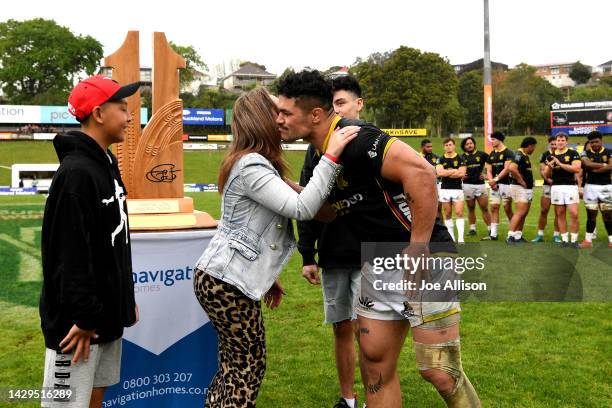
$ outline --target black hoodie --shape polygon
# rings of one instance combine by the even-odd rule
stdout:
[[[58,350],[60,342],[75,323],[81,329],[94,330],[99,337],[92,343],[106,343],[122,337],[123,328],[135,324],[135,306],[125,188],[121,179],[116,159],[110,151],[105,152],[94,140],[82,132],[72,131],[65,134],[58,134],[53,141],[60,163],[51,185],[45,209],[42,232],[42,258],[44,279],[39,308],[46,348]]]

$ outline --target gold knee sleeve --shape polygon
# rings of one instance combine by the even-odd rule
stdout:
[[[461,361],[460,344],[459,339],[445,343],[437,344],[425,344],[414,342],[414,347],[416,354],[417,368],[421,370],[436,369],[447,373],[455,379],[455,386],[453,390],[450,394],[443,396],[448,408],[480,408],[481,406],[477,393],[468,378],[463,371]]]

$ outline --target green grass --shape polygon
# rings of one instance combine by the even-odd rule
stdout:
[[[462,305],[462,350],[464,367],[478,391],[484,407],[591,407],[598,408],[612,405],[610,338],[612,334],[609,303],[545,302],[467,302]],[[331,327],[323,324],[321,287],[309,285],[302,277],[300,256],[295,254],[280,277],[288,293],[279,309],[265,312],[268,347],[268,367],[258,402],[259,407],[297,406],[317,408],[332,406],[339,394],[333,357]],[[40,288],[38,252],[44,196],[29,197],[0,197],[0,241],[0,387],[31,388],[41,386],[45,348],[39,326],[37,306]],[[421,380],[416,369],[410,341],[406,342],[399,365],[405,407],[444,407],[443,402],[430,385]],[[0,142],[0,166],[17,162],[45,162],[52,154],[49,143],[42,142]],[[221,154],[186,152],[185,156],[186,182],[214,182]],[[218,193],[196,193],[191,195],[198,209],[207,211],[217,218],[220,214]],[[589,268],[597,268],[595,272],[612,277],[610,265],[591,259],[593,251],[579,251],[579,264],[588,272]],[[529,246],[523,246],[525,252],[507,251],[508,263],[518,268],[538,262]],[[533,208],[527,220],[526,237],[532,238],[537,220],[540,190],[536,188]],[[291,152],[287,156],[297,178],[303,153]],[[551,239],[552,214],[550,214],[546,238]],[[599,220],[600,241],[605,241],[603,224]],[[507,224],[503,219],[499,236],[505,236]],[[498,251],[505,251],[505,243],[492,243]],[[358,376],[357,389],[362,400],[364,393]],[[485,235],[484,224],[478,222],[479,236]],[[609,291],[610,278],[600,284]],[[516,138],[510,138],[509,145],[514,147]],[[471,237],[466,237],[468,242],[476,241]],[[17,248],[14,241],[22,242]]]

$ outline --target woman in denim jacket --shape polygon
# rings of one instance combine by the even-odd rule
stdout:
[[[199,301],[218,333],[219,353],[219,368],[208,389],[206,407],[253,407],[265,372],[265,337],[260,300],[263,296],[266,303],[271,308],[278,306],[284,292],[277,278],[296,246],[291,219],[306,220],[314,218],[330,192],[340,167],[336,162],[345,145],[355,137],[359,128],[354,126],[338,130],[331,136],[326,153],[316,168],[310,181],[300,194],[296,192],[283,180],[288,167],[282,157],[281,139],[276,122],[278,111],[274,102],[264,89],[257,89],[241,96],[235,103],[232,114],[233,141],[221,166],[218,185],[222,196],[222,212],[218,230],[198,262],[194,278],[194,290]]]

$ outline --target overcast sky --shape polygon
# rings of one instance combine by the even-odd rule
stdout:
[[[106,56],[120,46],[128,29],[141,32],[141,65],[151,66],[151,35],[153,31],[164,31],[168,40],[183,45],[194,45],[210,68],[231,59],[250,60],[266,65],[271,72],[279,74],[288,66],[325,69],[334,65],[350,65],[359,57],[366,57],[373,52],[386,51],[405,45],[440,54],[454,64],[470,62],[483,56],[483,0],[368,0],[339,1],[323,0],[248,1],[218,0],[213,1],[165,0],[40,1],[22,0],[2,2],[0,19],[28,19],[38,17],[52,19],[76,33],[93,36],[103,44]],[[522,62],[537,64],[580,61],[590,65],[598,65],[612,59],[610,20],[612,13],[612,0],[490,0],[491,56],[493,60],[513,66]]]

